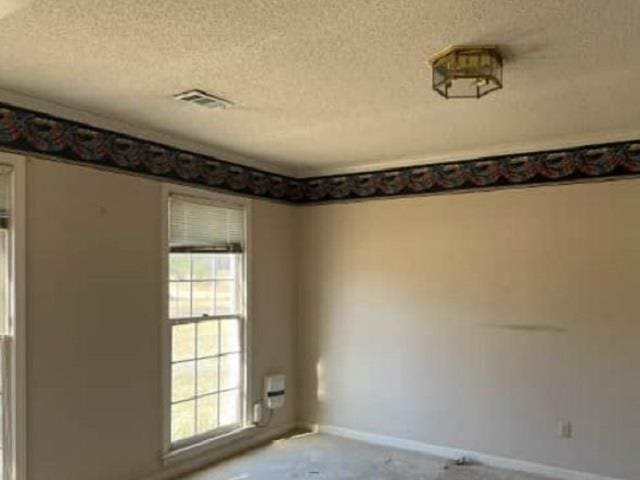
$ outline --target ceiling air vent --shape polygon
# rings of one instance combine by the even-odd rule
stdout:
[[[233,105],[233,103],[223,98],[209,94],[201,90],[193,89],[174,95],[175,99],[212,109],[225,109]]]

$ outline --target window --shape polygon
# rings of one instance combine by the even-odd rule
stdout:
[[[170,443],[173,448],[192,443],[239,428],[244,425],[245,366],[245,274],[244,210],[237,206],[213,203],[189,197],[171,196],[169,202],[169,222],[168,315],[171,335],[170,374]]]
[[[10,417],[11,413],[11,362],[13,337],[12,332],[10,271],[11,259],[10,224],[11,219],[10,206],[10,178],[11,168],[0,164],[0,429],[2,433],[0,437],[0,480],[12,479],[11,464],[11,443],[12,437]]]
[[[16,284],[15,240],[17,215],[14,206],[14,179],[16,175],[17,165],[6,163],[0,163],[0,434],[0,480],[11,480],[24,478],[23,459],[17,452],[22,451],[23,435],[21,419],[22,417],[24,400],[21,393],[23,387],[22,364],[22,343],[18,344],[17,340],[22,341],[22,330],[18,329],[17,319]]]

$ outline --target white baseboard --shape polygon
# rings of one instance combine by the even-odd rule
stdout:
[[[459,458],[463,456],[487,466],[545,476],[562,480],[624,480],[609,477],[530,462],[513,459],[472,451],[454,448],[432,445],[420,442],[389,436],[375,434],[329,425],[306,425],[306,427],[319,432],[362,441],[373,444],[420,452],[449,459]]]
[[[261,429],[248,436],[218,448],[213,448],[209,451],[186,459],[182,461],[177,460],[154,474],[140,478],[139,480],[170,480],[178,478],[183,475],[193,472],[214,463],[221,461],[255,447],[281,437],[296,428],[297,424],[285,424],[283,425]]]

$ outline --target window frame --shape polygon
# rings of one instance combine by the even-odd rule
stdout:
[[[27,437],[26,400],[27,377],[26,364],[26,287],[25,241],[26,219],[26,165],[28,158],[0,150],[0,164],[8,165],[13,168],[11,183],[11,197],[12,221],[8,236],[11,254],[9,269],[10,306],[9,313],[12,318],[13,327],[10,357],[11,364],[9,373],[10,379],[10,399],[7,405],[10,410],[8,414],[11,424],[11,431],[9,436],[11,452],[11,466],[6,471],[9,475],[9,480],[27,480],[26,441]]]
[[[162,457],[166,461],[184,452],[211,447],[222,439],[244,431],[252,427],[249,416],[252,395],[251,386],[251,315],[250,289],[251,285],[251,229],[251,199],[232,196],[190,187],[168,184],[163,184],[162,192],[161,223],[162,230],[161,267],[162,271],[161,332],[162,352],[161,356],[162,388]],[[169,314],[169,206],[171,196],[191,197],[200,202],[204,201],[216,206],[244,209],[245,242],[241,265],[244,288],[241,294],[244,305],[243,319],[241,317],[240,333],[243,341],[241,382],[243,382],[240,402],[242,418],[240,424],[225,428],[224,427],[174,442],[171,441],[171,392],[172,346],[171,335],[172,321]]]

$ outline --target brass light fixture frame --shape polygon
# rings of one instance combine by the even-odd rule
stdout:
[[[492,45],[473,46],[469,45],[461,45],[448,47],[432,57],[428,61],[432,68],[432,75],[433,89],[444,98],[474,98],[478,99],[492,92],[503,88],[502,72],[503,68],[503,58],[497,47]],[[452,93],[451,88],[454,82],[462,81],[469,81],[469,94]],[[471,58],[476,62],[472,66]]]

